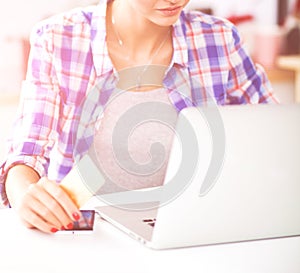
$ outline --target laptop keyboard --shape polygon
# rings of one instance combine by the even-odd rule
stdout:
[[[147,224],[152,227],[156,226],[155,225],[156,219],[154,218],[146,218],[148,219],[143,219],[143,222]]]

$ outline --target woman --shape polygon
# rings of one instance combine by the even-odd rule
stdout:
[[[211,99],[219,105],[275,102],[269,82],[261,67],[254,65],[244,49],[236,28],[227,21],[197,12],[183,12],[189,0],[119,0],[111,1],[101,0],[99,5],[82,9],[78,9],[51,18],[37,25],[31,36],[31,52],[26,80],[23,86],[19,118],[17,119],[7,159],[1,169],[1,191],[4,204],[15,208],[26,226],[36,228],[49,233],[72,227],[72,223],[80,217],[80,211],[58,184],[71,169],[74,163],[74,144],[71,140],[78,126],[78,120],[82,115],[82,107],[94,85],[101,86],[97,102],[111,114],[104,115],[99,132],[105,134],[105,124],[110,123],[105,118],[113,115],[112,108],[117,109],[138,95],[144,96],[142,100],[158,100],[171,105],[175,112],[192,105],[206,105]],[[125,99],[116,103],[108,103],[112,92],[116,87],[129,92],[123,92]],[[104,150],[108,142],[100,138],[99,144]],[[89,147],[80,144],[82,155]],[[149,71],[151,66],[157,66],[152,75]],[[149,73],[153,76],[150,80],[144,76]],[[182,86],[190,85],[190,91]],[[155,129],[150,126],[149,135]],[[146,181],[147,186],[153,182]]]

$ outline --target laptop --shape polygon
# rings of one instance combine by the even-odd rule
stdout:
[[[290,105],[248,105],[200,108],[192,107],[184,109],[180,112],[176,126],[176,132],[169,160],[164,184],[160,187],[131,191],[119,192],[97,196],[102,205],[96,205],[95,209],[101,217],[140,242],[153,249],[164,249],[207,245],[296,236],[300,235],[300,105],[292,104]]]

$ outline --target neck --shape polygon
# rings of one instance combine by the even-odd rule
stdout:
[[[111,4],[108,15],[108,18],[111,18],[112,28],[119,43],[125,46],[130,52],[134,52],[140,48],[143,48],[145,52],[153,53],[157,48],[166,36],[170,33],[171,27],[165,27],[159,26],[153,23],[134,11],[131,6],[128,5],[127,1],[113,1]]]

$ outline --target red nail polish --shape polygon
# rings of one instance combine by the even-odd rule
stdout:
[[[56,228],[51,228],[51,232],[54,233],[55,233],[59,230]]]
[[[80,219],[80,215],[79,214],[75,212],[75,213],[72,214],[73,217],[75,221],[79,220]]]
[[[63,225],[61,228],[62,231],[66,229],[65,228]]]
[[[72,229],[73,227],[73,223],[71,223],[67,225],[67,229]]]

